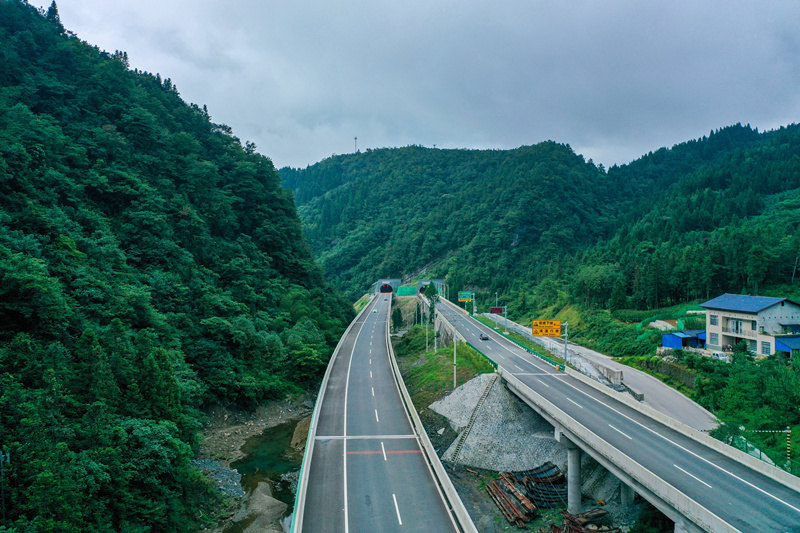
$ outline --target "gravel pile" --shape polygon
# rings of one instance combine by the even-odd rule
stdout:
[[[457,458],[458,463],[480,468],[499,471],[514,471],[531,469],[549,460],[563,468],[566,464],[566,451],[554,439],[552,427],[509,392],[498,379],[485,400]],[[451,425],[459,431],[466,426],[474,408],[492,376],[482,375],[472,380],[446,397],[430,406],[432,410],[448,418]],[[443,455],[443,460],[452,460],[458,437]]]
[[[218,461],[207,459],[195,459],[191,463],[203,472],[207,476],[214,481],[222,492],[227,495],[238,499],[243,498],[245,494],[241,484],[241,474],[236,470],[226,467]]]
[[[455,462],[468,466],[497,471],[517,471],[531,469],[549,461],[557,465],[566,473],[567,451],[555,440],[552,426],[510,392],[498,380],[492,387],[480,410]],[[445,417],[458,434],[442,456],[444,461],[452,461],[455,449],[479,399],[492,377],[490,373],[475,378],[440,400],[431,404],[430,409]],[[619,500],[621,482],[587,454],[583,454],[581,463],[582,491],[587,500],[610,502]],[[618,514],[625,514],[621,508]]]
[[[448,421],[455,432],[460,432],[467,424],[477,403],[494,374],[481,374],[456,389],[445,397],[431,404],[429,408],[433,411],[445,417]]]

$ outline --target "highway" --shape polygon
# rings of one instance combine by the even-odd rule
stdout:
[[[528,386],[595,434],[670,485],[701,505],[735,529],[744,532],[800,532],[800,493],[672,429],[628,406],[567,375],[525,351],[448,302],[436,307],[468,341]],[[488,333],[490,340],[480,341],[479,333]]]
[[[459,531],[423,456],[419,441],[406,412],[392,372],[386,343],[391,297],[379,294],[357,319],[340,345],[321,396],[312,454],[307,458],[308,478],[301,525],[303,532],[436,532]]]
[[[649,374],[617,362],[608,356],[576,344],[569,344],[569,356],[571,361],[576,357],[623,372],[623,383],[639,392],[644,393],[644,403],[670,417],[698,430],[707,431],[715,428],[719,425],[715,417],[708,411],[700,406],[678,391],[670,387]],[[538,337],[533,340],[544,346],[553,353],[563,354],[563,339],[551,337]],[[508,321],[508,328],[524,336],[532,339],[530,326],[525,327],[512,321]],[[498,315],[484,314],[485,317],[495,321],[502,327],[504,319]]]

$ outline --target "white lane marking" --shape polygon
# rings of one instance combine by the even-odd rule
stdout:
[[[375,414],[376,422],[379,422],[379,419],[377,409],[375,409]]]
[[[551,387],[539,378],[534,378],[538,381],[543,385],[548,388]]]
[[[584,407],[580,404],[569,398],[566,398],[567,400],[580,408],[582,408]]]
[[[614,426],[610,424],[608,424],[610,428],[611,428],[624,436],[631,440],[633,440],[632,437],[631,437]]]
[[[387,461],[387,457],[384,445],[384,444],[381,440],[381,446],[384,460]]]
[[[800,508],[796,507],[761,488],[747,481],[707,459],[677,443],[665,436],[652,429],[607,404],[601,400],[595,398],[571,384],[566,382],[562,376],[555,376],[559,379],[566,385],[594,400],[639,426],[666,441],[712,466],[749,486],[765,495],[766,495],[800,513]]]
[[[709,488],[713,488],[711,485],[700,479],[682,468],[675,464],[673,464],[673,466],[682,472],[691,477],[697,481],[703,484]]]
[[[373,377],[371,369],[370,372],[370,377],[372,380]]]
[[[371,358],[369,358],[369,363],[371,366]]]
[[[373,397],[375,396],[374,389],[374,387],[371,387],[371,392]]]
[[[343,434],[347,436],[347,403],[349,388],[349,380],[355,347],[358,339],[366,322],[362,322],[353,344],[349,361],[346,379],[343,416]],[[347,441],[345,440],[343,444],[343,485],[344,489],[343,493],[344,515],[344,529],[345,533],[349,533],[349,519],[348,510],[347,487]]]
[[[513,362],[512,363],[512,364],[515,368],[521,372],[522,371],[524,370],[520,367],[520,366]]]
[[[397,515],[399,525],[403,526],[402,525],[402,522],[400,514],[399,507],[397,502],[396,495],[393,493],[392,495]]]

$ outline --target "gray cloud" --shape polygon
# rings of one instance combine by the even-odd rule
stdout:
[[[187,101],[207,105],[215,121],[229,124],[240,138],[252,141],[278,165],[305,166],[330,155],[353,151],[353,137],[359,136],[359,148],[421,144],[426,146],[508,148],[550,139],[571,144],[576,151],[605,164],[625,163],[650,150],[707,134],[709,130],[741,121],[764,130],[797,121],[800,114],[800,13],[795,2],[677,2],[500,0],[496,2],[349,1],[199,0],[61,0],[58,4],[63,24],[85,40],[107,50],[127,50],[132,66],[171,78]]]

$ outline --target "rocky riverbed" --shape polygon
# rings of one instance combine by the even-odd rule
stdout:
[[[290,444],[287,442],[288,454],[301,458],[305,445],[313,403],[308,397],[268,403],[251,412],[242,411],[221,407],[216,407],[208,411],[206,421],[201,431],[201,443],[195,465],[209,477],[228,498],[230,508],[224,513],[225,517],[214,529],[206,529],[201,533],[283,532],[281,522],[287,510],[287,504],[274,496],[273,482],[264,481],[257,477],[250,483],[243,486],[242,475],[232,466],[247,462],[248,452],[253,453],[260,435],[271,428],[290,422],[296,422]],[[296,489],[296,472],[287,472],[281,475],[280,483]],[[279,450],[276,454],[286,453]]]

